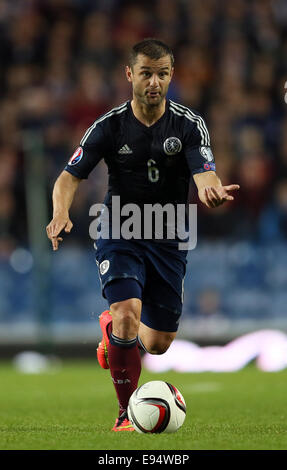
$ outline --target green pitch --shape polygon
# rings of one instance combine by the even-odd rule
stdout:
[[[212,450],[247,449],[287,449],[287,371],[276,373],[263,373],[251,366],[237,373],[216,374],[208,373],[192,374],[188,373],[180,374],[172,372],[152,375],[143,369],[140,384],[150,380],[165,380],[177,386],[184,395],[187,405],[187,417],[183,426],[176,434],[144,435],[136,433],[113,433],[109,430],[113,425],[116,417],[117,409],[115,394],[108,371],[101,370],[94,362],[64,362],[59,372],[34,375],[24,375],[17,372],[7,363],[0,364],[0,450],[26,450],[90,450],[94,449],[107,450],[124,450],[128,449],[145,450],[179,450],[208,449]]]

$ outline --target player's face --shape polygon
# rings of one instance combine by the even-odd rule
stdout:
[[[126,66],[126,72],[127,78],[132,84],[134,97],[140,102],[148,106],[159,106],[166,96],[173,73],[173,69],[171,65],[171,59],[169,55],[167,55],[157,60],[152,59],[140,53],[137,57],[137,61],[132,68]]]

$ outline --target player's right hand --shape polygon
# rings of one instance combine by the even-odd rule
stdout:
[[[60,214],[62,215],[55,215],[51,221],[46,228],[47,235],[50,240],[51,240],[53,249],[55,251],[59,248],[59,243],[63,241],[63,238],[58,236],[63,229],[66,233],[70,233],[71,230],[73,226],[73,224],[70,219],[68,215],[64,215]]]

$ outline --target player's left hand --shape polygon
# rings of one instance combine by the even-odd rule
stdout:
[[[234,197],[229,193],[233,191],[237,190],[241,187],[236,184],[232,184],[225,186],[209,186],[204,188],[200,198],[209,208],[215,208],[219,206],[228,201],[234,200]]]

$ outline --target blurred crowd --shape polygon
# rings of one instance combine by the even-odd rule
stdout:
[[[41,151],[45,160],[48,203],[51,211],[51,193],[54,182],[77,146],[85,131],[98,116],[131,97],[131,90],[124,74],[128,51],[133,44],[147,37],[157,37],[170,45],[175,54],[175,73],[168,97],[200,112],[204,117],[210,132],[213,152],[216,158],[217,172],[224,184],[239,183],[241,188],[234,201],[222,206],[214,211],[199,207],[198,235],[203,239],[247,239],[263,242],[287,240],[287,122],[285,97],[287,76],[287,5],[286,0],[169,0],[12,0],[0,0],[0,232],[0,253],[8,253],[18,245],[27,245],[26,175],[28,170],[23,149],[23,140],[27,130],[40,131],[43,136],[43,147]],[[87,245],[89,220],[88,211],[91,204],[102,201],[106,190],[107,176],[105,165],[101,162],[77,194],[71,215],[75,228],[70,238]],[[190,202],[197,202],[197,194],[191,185]]]

